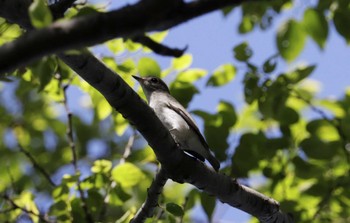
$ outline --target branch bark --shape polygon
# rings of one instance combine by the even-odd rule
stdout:
[[[90,46],[118,37],[131,38],[142,35],[146,32],[165,30],[207,13],[227,6],[241,4],[244,0],[209,0],[195,1],[187,3],[180,1],[171,1],[143,0],[135,4],[105,13],[100,13],[79,17],[66,21],[61,21],[54,23],[50,26],[42,29],[33,31],[22,36],[16,40],[0,47],[0,73],[10,72],[16,68],[27,64],[46,55],[61,52],[72,49],[78,49],[83,47]],[[4,7],[10,0],[4,0],[0,2],[0,14],[4,14]]]
[[[158,199],[165,184],[168,178],[167,177],[165,169],[161,167],[160,171],[158,172],[149,189],[148,190],[148,195],[145,202],[144,202],[142,206],[136,214],[134,218],[129,222],[133,223],[139,223],[144,222],[145,219],[152,216],[152,213],[154,209],[158,204]]]
[[[173,139],[149,106],[124,82],[122,78],[109,69],[97,59],[89,53],[83,53],[79,55],[70,55],[59,53],[59,57],[92,86],[98,90],[105,97],[107,101],[137,128],[154,150],[155,154],[170,178],[180,183],[188,182],[194,185],[205,192],[215,196],[221,201],[255,216],[262,222],[293,222],[292,218],[288,215],[281,212],[277,202],[253,190],[238,183],[229,177],[211,170],[202,163],[178,150]],[[11,21],[22,21],[24,26],[28,21],[22,19],[26,16],[21,17],[11,16],[11,13],[4,13],[6,4],[11,0],[0,1],[0,16],[10,15]],[[207,4],[221,4],[234,1],[223,0],[219,1],[206,0],[208,1],[198,1]],[[208,9],[213,8],[207,6],[197,12],[199,15],[209,11]]]

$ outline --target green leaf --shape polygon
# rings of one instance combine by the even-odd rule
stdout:
[[[275,117],[274,117],[278,122],[279,120],[280,125],[291,125],[297,122],[298,122],[299,118],[299,114],[293,109],[289,107],[283,107],[279,109]]]
[[[184,215],[184,211],[183,211],[182,207],[181,207],[178,205],[174,203],[167,203],[166,206],[166,211],[167,211],[175,216],[182,216]]]
[[[335,117],[340,118],[344,117],[345,116],[345,112],[344,108],[339,101],[330,99],[329,99],[318,100],[318,104],[323,107],[330,111]]]
[[[97,116],[99,120],[103,120],[108,117],[111,113],[112,112],[112,108],[110,104],[106,101],[108,100],[99,100],[99,101],[96,107]]]
[[[248,73],[245,75],[244,82],[244,94],[246,103],[251,104],[260,97],[261,93],[262,93],[260,87],[258,86],[260,78],[255,74],[253,73]]]
[[[210,78],[207,82],[206,85],[209,86],[221,86],[226,84],[232,80],[235,77],[236,73],[236,69],[233,65],[229,64],[226,64],[222,65],[214,71],[213,75]]]
[[[186,204],[184,208],[186,212],[187,211],[191,209],[195,206],[197,201],[199,197],[200,192],[196,189],[192,189],[187,195],[187,197],[188,199]]]
[[[328,120],[320,119],[316,119],[318,120],[314,120],[308,123],[306,127],[307,131],[312,135],[317,137],[321,140],[325,142],[329,142],[339,140],[340,138],[340,136],[336,127],[335,124],[330,123]]]
[[[174,97],[186,108],[191,100],[192,100],[193,96],[199,92],[197,88],[192,84],[187,82],[183,82],[175,81],[170,86],[170,91],[173,97]]]
[[[111,170],[112,166],[112,162],[108,160],[103,160],[104,159],[100,160],[96,160],[93,165],[91,169],[92,172],[95,173],[107,173]]]
[[[341,145],[340,142],[336,141],[331,143],[328,143],[323,141],[319,138],[315,136],[311,136],[300,143],[300,146],[307,156],[310,158],[316,159],[327,160],[331,159],[338,151]]]
[[[203,69],[189,69],[187,70],[182,72],[176,77],[176,81],[181,82],[193,83],[194,82],[203,77],[207,74],[207,71]]]
[[[159,77],[161,72],[161,69],[157,62],[153,59],[148,57],[144,57],[140,59],[138,63],[138,69],[141,76],[155,76]]]
[[[334,13],[334,19],[333,17],[335,27],[339,34],[343,36],[348,43],[350,42],[350,30],[348,25],[350,22],[350,12],[349,8],[338,8]]]
[[[115,127],[115,131],[119,137],[120,136],[123,135],[129,126],[129,122],[123,117],[121,113],[117,113],[117,114],[113,116],[113,119],[115,123],[114,122]]]
[[[249,32],[253,30],[254,26],[254,22],[252,20],[250,16],[244,16],[242,19],[242,20],[239,26],[239,33],[244,34]]]
[[[308,162],[297,156],[292,160],[295,167],[295,172],[296,176],[302,179],[305,179],[318,178],[318,177],[323,171],[321,168]]]
[[[263,66],[263,70],[265,73],[269,73],[273,72],[276,68],[277,64],[277,60],[276,56],[273,56],[269,58],[264,62]]]
[[[253,53],[250,47],[249,47],[247,42],[244,42],[234,47],[233,52],[234,50],[234,56],[237,60],[242,61],[246,61],[251,57]]]
[[[192,63],[192,61],[193,59],[191,54],[185,54],[179,58],[174,58],[172,61],[171,67],[176,70],[182,70],[188,68]]]
[[[104,202],[104,197],[100,194],[96,188],[94,188],[87,191],[88,196],[86,198],[86,202],[88,207],[89,207],[91,213],[92,211],[93,216],[95,216],[100,213],[101,209],[103,208]]]
[[[129,39],[127,39],[126,41],[125,39],[124,45],[126,48],[128,50],[132,52],[134,52],[141,49],[142,47],[142,45],[138,43],[136,43]]]
[[[281,55],[285,60],[289,62],[295,59],[300,54],[304,47],[306,40],[306,34],[304,31],[303,26],[296,21],[294,20],[289,20],[289,21],[282,25],[279,29],[277,35],[276,44],[277,42],[277,47]]]
[[[324,47],[327,39],[328,33],[328,23],[324,15],[320,12],[316,10],[309,8],[304,12],[304,16],[303,21],[302,23],[305,28],[306,31],[322,50]]]
[[[216,201],[215,197],[209,195],[205,193],[201,193],[200,197],[201,199],[201,203],[203,208],[205,212],[208,217],[209,220],[209,222],[212,217],[213,212],[215,207]]]
[[[231,127],[235,124],[237,120],[237,116],[234,108],[232,104],[226,101],[221,100],[217,108],[218,113],[222,116],[223,120],[222,126]]]
[[[32,25],[36,28],[42,28],[47,26],[51,24],[53,20],[53,18],[50,10],[47,5],[45,0],[34,0],[30,6],[29,9],[29,15]]]
[[[167,31],[156,32],[148,35],[151,39],[159,43],[160,42],[161,42],[165,39],[169,32],[170,31],[165,30]]]
[[[81,8],[80,8],[77,14],[75,15],[76,17],[89,15],[93,14],[98,13],[98,10],[97,9],[90,6],[85,6]]]
[[[249,171],[253,170],[258,167],[259,160],[268,154],[260,152],[261,148],[265,147],[265,143],[266,137],[262,134],[258,134],[246,133],[241,136],[239,144],[236,148],[234,155],[232,158],[232,170],[235,177],[247,177]],[[249,160],[249,162],[246,161]]]
[[[285,76],[288,80],[289,82],[294,84],[297,83],[306,78],[313,72],[316,66],[314,65],[305,67],[301,68],[298,68],[295,70],[286,74]]]
[[[156,160],[156,156],[155,156],[154,152],[151,147],[147,146],[146,148],[138,150],[133,151],[128,158],[128,161],[133,162],[133,163],[136,162],[144,163],[153,162]]]
[[[126,163],[116,166],[112,171],[112,179],[119,183],[123,188],[126,188],[134,186],[141,182],[145,177],[143,173],[138,167],[131,163],[126,162]]]
[[[117,54],[123,52],[125,49],[124,43],[122,38],[117,38],[119,39],[114,39],[107,42],[106,45],[109,50],[115,54]]]
[[[40,85],[38,91],[42,91],[50,82],[51,81],[53,76],[57,69],[57,63],[50,57],[45,57],[40,61],[31,66],[31,69],[34,75],[38,76],[40,81]]]

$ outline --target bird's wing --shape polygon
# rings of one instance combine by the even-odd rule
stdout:
[[[209,150],[209,147],[206,141],[191,117],[185,109],[181,109],[181,107],[175,106],[170,103],[167,103],[167,106],[171,109],[173,110],[181,116],[186,122],[190,127],[197,135],[204,147]]]

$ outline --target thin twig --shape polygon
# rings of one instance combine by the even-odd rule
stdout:
[[[155,178],[152,182],[151,186],[148,190],[148,195],[145,202],[144,202],[142,206],[131,221],[129,222],[134,223],[138,223],[143,222],[146,218],[151,216],[154,209],[158,204],[158,198],[168,178],[165,170],[162,166],[159,171],[156,175]]]
[[[73,127],[72,114],[69,108],[68,103],[67,96],[67,92],[66,92],[69,86],[69,83],[63,86],[62,85],[63,93],[63,102],[67,115],[67,132],[66,132],[70,148],[71,148],[72,156],[72,163],[74,167],[75,171],[75,173],[79,173],[77,156],[76,146],[74,140],[73,131]],[[80,195],[80,198],[82,202],[82,208],[84,212],[86,222],[93,223],[94,221],[92,216],[88,208],[85,196],[80,184],[81,184],[80,178],[78,176],[77,183],[77,188]]]
[[[124,163],[126,159],[130,156],[132,147],[134,143],[137,133],[135,130],[136,129],[133,129],[133,133],[132,134],[129,138],[124,150],[124,152],[122,158],[120,159],[120,163]]]
[[[27,151],[19,144],[18,145],[18,146],[20,150],[30,161],[35,169],[39,171],[45,178],[50,184],[51,186],[56,187],[56,185],[51,178],[47,171],[42,167],[40,165],[34,158],[31,153]]]
[[[18,209],[30,215],[33,215],[37,217],[43,222],[49,223],[53,223],[55,221],[50,221],[52,220],[48,219],[48,216],[44,215],[39,214],[41,213],[36,213],[31,210],[29,210],[16,204],[8,195],[4,194],[3,196],[2,194],[3,199],[9,202],[12,207],[13,210]],[[10,209],[6,209],[6,211],[11,211]]]
[[[171,48],[165,45],[159,43],[155,41],[149,37],[144,35],[140,35],[133,38],[132,37],[132,41],[140,43],[145,46],[151,49],[154,53],[165,56],[181,57],[187,49],[189,47],[187,46],[183,49]]]

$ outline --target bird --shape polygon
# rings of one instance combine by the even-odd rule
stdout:
[[[179,145],[181,149],[203,162],[206,160],[211,164],[215,171],[218,171],[220,167],[220,163],[211,152],[205,139],[199,130],[194,120],[182,105],[171,95],[168,87],[161,78],[150,76],[141,77],[132,75],[140,84],[147,99],[149,105],[163,124],[169,131],[175,142]]]

